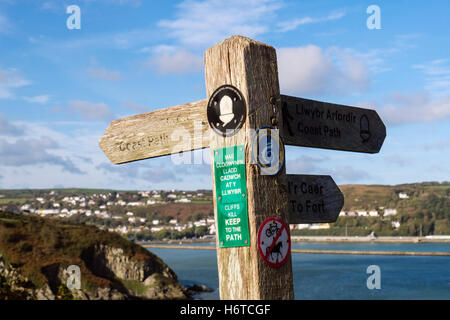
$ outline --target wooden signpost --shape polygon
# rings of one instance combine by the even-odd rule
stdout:
[[[201,100],[143,114],[133,116],[113,121],[107,129],[100,141],[99,145],[112,163],[118,164],[172,154],[180,152],[209,147],[209,127],[205,116],[206,100]]]
[[[282,134],[284,140],[287,145],[321,148],[370,153],[378,153],[384,141],[386,134],[386,128],[377,113],[373,110],[340,105],[317,101],[283,95],[281,95],[281,105],[283,112],[283,116],[284,130]]]
[[[277,129],[286,144],[291,145],[374,153],[379,151],[385,137],[385,128],[375,111],[326,103],[280,95],[276,53],[274,47],[240,36],[233,36],[208,49],[205,54],[205,74],[207,99],[117,120],[110,124],[100,142],[100,146],[112,163],[118,164],[209,147],[211,156],[214,208],[217,234],[216,241],[220,294],[221,299],[294,299],[289,231],[286,225],[300,223],[335,222],[343,204],[343,196],[330,176],[286,175],[285,165],[271,175],[263,174],[261,169],[252,159],[252,142],[255,132],[263,128]]]
[[[287,175],[287,190],[289,202],[288,210],[289,214],[289,224],[326,223],[335,222],[344,204],[344,197],[338,187],[330,176],[308,175]]]

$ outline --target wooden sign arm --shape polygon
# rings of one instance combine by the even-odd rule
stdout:
[[[100,146],[112,163],[117,164],[129,162],[183,152],[206,148],[210,147],[210,127],[208,123],[206,111],[207,107],[207,99],[183,104],[164,109],[116,120],[110,124],[100,142]],[[386,136],[386,128],[375,110],[366,109],[288,96],[281,94],[276,103],[281,105],[283,130],[279,133],[286,145],[331,149],[357,152],[378,153]]]
[[[99,143],[100,147],[104,152],[113,164],[118,164],[183,152],[209,147],[209,126],[206,119],[206,100],[200,100],[138,115],[128,117],[113,121],[106,130]]]

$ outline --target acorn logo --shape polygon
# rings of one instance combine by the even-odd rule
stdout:
[[[210,127],[214,130],[215,133],[225,137],[230,137],[236,134],[242,127],[246,119],[246,104],[243,96],[238,89],[230,85],[223,85],[215,90],[208,101],[207,112],[207,116]]]
[[[362,115],[360,119],[360,137],[361,137],[363,142],[367,142],[370,139],[371,135],[369,125],[369,121],[367,116],[366,115]]]

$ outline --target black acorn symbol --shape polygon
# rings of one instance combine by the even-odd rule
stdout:
[[[371,135],[369,127],[369,121],[366,115],[363,115],[360,120],[360,135],[364,143],[370,139]]]

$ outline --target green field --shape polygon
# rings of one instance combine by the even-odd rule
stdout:
[[[0,205],[6,205],[10,203],[19,204],[19,205],[24,203],[30,200],[35,199],[33,198],[0,198]]]

